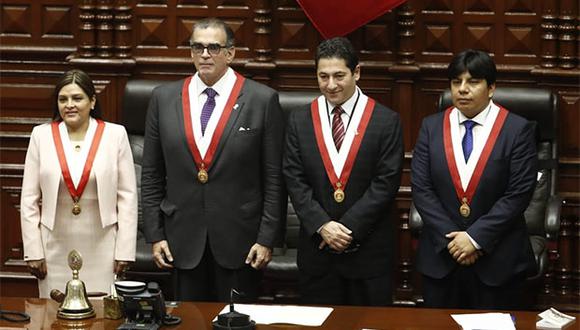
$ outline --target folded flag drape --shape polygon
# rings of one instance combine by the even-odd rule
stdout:
[[[297,0],[299,4],[309,19],[324,38],[329,38],[346,35],[359,27],[373,20],[388,11],[406,1],[407,0]]]

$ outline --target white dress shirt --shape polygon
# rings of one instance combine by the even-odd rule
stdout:
[[[198,73],[195,74],[188,87],[190,98],[190,109],[194,138],[202,159],[205,155],[210,145],[214,133],[233,88],[236,81],[236,75],[232,68],[228,68],[225,74],[212,86],[208,86],[200,79]],[[203,93],[207,87],[210,87],[217,92],[215,99],[216,105],[206,126],[205,132],[202,136],[200,115],[207,98],[207,94]]]

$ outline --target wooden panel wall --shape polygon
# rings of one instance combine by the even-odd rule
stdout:
[[[89,71],[97,84],[106,119],[122,123],[120,108],[125,82],[131,78],[178,79],[192,73],[194,69],[189,56],[188,40],[193,23],[201,17],[216,16],[225,20],[235,31],[237,49],[234,68],[246,75],[280,90],[316,90],[313,55],[321,37],[294,0],[60,0],[4,0],[0,5],[0,200],[1,204],[0,289],[12,294],[14,286],[22,283],[23,268],[18,213],[18,207],[23,163],[30,131],[34,125],[49,120],[52,110],[51,97],[53,84],[57,76],[73,66]],[[580,142],[579,37],[578,2],[574,0],[440,0],[428,1],[410,0],[401,6],[351,33],[348,37],[359,51],[362,64],[361,86],[370,96],[400,112],[403,121],[406,156],[402,187],[397,199],[399,260],[395,266],[397,302],[414,304],[420,294],[420,285],[413,267],[414,241],[408,229],[410,158],[422,118],[434,112],[437,95],[447,87],[445,68],[454,53],[469,47],[487,50],[495,58],[499,70],[498,85],[547,88],[557,93],[560,104],[560,153],[558,187],[564,200],[561,234],[557,243],[550,247],[553,268],[544,281],[544,292],[538,304],[552,304],[578,310],[579,292],[578,238],[580,230]]]

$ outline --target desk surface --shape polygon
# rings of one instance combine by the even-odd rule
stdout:
[[[377,307],[358,307],[336,306],[333,311],[320,329],[362,329],[366,328],[377,329],[460,329],[450,316],[451,313],[465,313],[477,311],[390,307],[381,308]],[[16,329],[20,328],[37,329],[115,329],[122,321],[104,319],[102,301],[96,300],[91,300],[97,314],[95,318],[79,321],[72,321],[60,320],[56,318],[58,303],[50,300],[31,298],[11,298],[1,297],[1,310],[24,311],[31,316],[31,323],[12,323],[0,319],[0,329]],[[224,306],[224,303],[201,303],[184,302],[172,310],[169,313],[182,317],[182,324],[172,327],[163,327],[163,329],[211,329],[211,321]],[[535,329],[535,324],[537,317],[537,312],[517,311],[511,313],[516,317],[516,329]],[[259,324],[256,328],[260,330],[273,329],[315,329],[310,327],[288,325],[263,325]],[[578,318],[579,314],[571,314]]]

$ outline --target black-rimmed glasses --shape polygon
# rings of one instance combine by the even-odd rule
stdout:
[[[206,45],[201,44],[203,43],[197,43],[195,42],[190,44],[190,46],[192,50],[196,55],[199,55],[203,54],[204,50],[207,49],[208,53],[213,56],[218,55],[222,48],[228,48],[228,46],[223,46],[217,43],[213,43]]]

